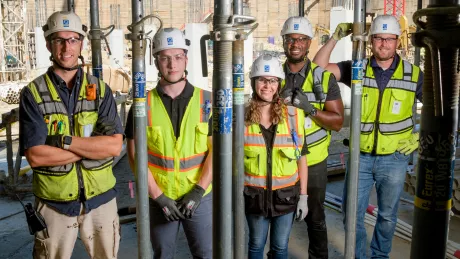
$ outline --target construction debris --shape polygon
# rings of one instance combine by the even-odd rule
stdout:
[[[0,84],[0,101],[2,101],[8,104],[18,104],[19,102],[20,93],[22,88],[28,84],[25,82],[7,82],[9,83]]]

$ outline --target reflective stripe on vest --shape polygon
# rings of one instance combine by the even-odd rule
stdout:
[[[280,177],[272,176],[272,190],[275,190],[295,185],[299,178],[298,172],[296,171],[297,172],[289,176]],[[245,173],[245,178],[244,176],[245,184],[245,185],[258,187],[262,188],[266,188],[267,184],[266,183],[267,181],[266,176],[255,176]]]
[[[404,120],[399,122],[391,123],[380,123],[379,125],[379,129],[381,133],[392,133],[402,131],[412,127],[413,125],[413,123],[412,118],[408,118]]]
[[[180,171],[183,172],[191,170],[203,166],[206,156],[207,153],[200,153],[202,154],[197,154],[193,156],[185,158],[181,158],[180,161]]]
[[[322,128],[319,129],[319,130],[313,133],[312,133],[306,137],[306,139],[308,146],[312,145],[312,146],[316,143],[328,137],[327,132],[327,131]]]

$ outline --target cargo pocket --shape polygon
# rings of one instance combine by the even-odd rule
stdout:
[[[207,144],[209,129],[208,123],[198,123],[196,127],[195,138],[195,153],[199,154],[202,153],[206,152],[208,149],[208,142]]]
[[[245,186],[244,189],[245,212],[247,214],[259,214],[264,212],[263,207],[264,209],[264,192],[266,192],[262,189],[257,188],[249,186]]]
[[[255,175],[260,175],[261,169],[260,171],[259,162],[259,152],[245,148],[244,151],[244,167],[245,173],[247,173]]]
[[[299,199],[300,189],[299,185],[294,186],[276,190],[274,196],[275,196],[274,203],[274,208],[276,212],[281,213],[287,213],[292,211],[296,209],[297,203]]]
[[[150,150],[158,154],[163,155],[164,153],[164,140],[162,135],[161,128],[160,126],[151,126],[147,127],[147,140],[148,150]]]
[[[33,258],[41,258],[39,259],[46,258],[46,259],[50,258],[50,256],[45,240],[47,239],[43,239],[36,236],[34,241],[33,252]]]

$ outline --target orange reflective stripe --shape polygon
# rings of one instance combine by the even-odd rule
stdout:
[[[180,171],[183,172],[191,170],[196,168],[201,167],[204,162],[205,161],[207,152],[205,152],[203,153],[194,155],[186,158],[182,158],[180,162]]]
[[[276,177],[272,177],[272,190],[280,189],[286,187],[295,185],[296,183],[299,179],[298,171],[297,171],[293,174],[288,176]],[[266,176],[258,176],[252,175],[248,173],[245,173],[245,182],[244,184],[248,186],[252,186],[264,188],[267,188],[266,183]]]
[[[151,110],[150,107],[151,102],[151,98],[153,98],[153,92],[148,94],[147,103],[147,110],[148,122],[148,126],[152,126]]]

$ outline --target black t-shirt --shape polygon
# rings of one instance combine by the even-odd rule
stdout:
[[[287,64],[285,64],[286,82],[285,87],[289,87],[302,89],[302,86],[306,77],[307,73],[311,68],[311,61],[308,60],[304,66],[299,72],[295,73],[291,72]],[[330,75],[328,86],[328,92],[326,97],[326,101],[330,101],[337,100],[341,99],[340,89],[333,74]]]
[[[182,92],[174,99],[165,93],[162,87],[158,84],[156,88],[159,96],[167,112],[171,122],[176,138],[180,137],[180,128],[182,121],[184,115],[187,107],[193,95],[194,91],[194,87],[187,81],[185,86]],[[132,139],[134,138],[134,126],[133,107],[131,107],[128,114],[127,123],[125,130],[125,134],[127,138]],[[210,118],[208,124],[209,131],[208,136],[212,136],[212,118]],[[152,114],[152,120],[155,119],[154,114]]]

